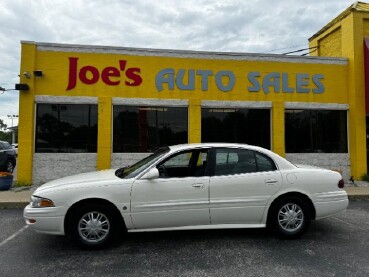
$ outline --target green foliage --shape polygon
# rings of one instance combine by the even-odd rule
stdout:
[[[0,140],[2,141],[6,141],[10,143],[11,143],[12,139],[12,132],[6,132],[0,131]]]
[[[4,131],[7,127],[7,125],[3,122],[4,121],[0,119],[0,130],[4,129]]]
[[[367,174],[362,175],[361,180],[364,181],[369,182],[369,173],[365,173]]]
[[[16,181],[13,183],[13,187],[30,187],[33,185],[30,183],[20,181]]]

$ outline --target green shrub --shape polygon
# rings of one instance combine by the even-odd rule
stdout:
[[[365,173],[367,174],[362,175],[361,180],[364,181],[369,182],[369,173]]]
[[[18,181],[15,181],[13,184],[13,187],[30,187],[33,185],[30,183]]]

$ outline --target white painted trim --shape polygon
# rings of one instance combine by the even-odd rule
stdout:
[[[39,96],[35,96],[35,102],[38,103],[48,103],[67,104],[98,104],[98,97],[92,97],[72,96],[57,96],[41,95],[37,95]]]
[[[252,108],[267,109],[272,108],[272,102],[270,101],[224,101],[208,100],[204,100],[202,101],[201,102],[201,107],[206,108]]]
[[[285,102],[285,109],[305,109],[324,110],[349,110],[349,105],[347,104],[327,103],[319,103],[299,102]]]
[[[229,52],[190,51],[186,50],[160,49],[142,48],[116,47],[110,46],[79,45],[75,44],[67,44],[45,43],[40,42],[24,41],[23,44],[32,44],[36,45],[38,51],[63,52],[88,53],[95,53],[116,54],[132,56],[152,56],[167,57],[190,58],[202,59],[225,60],[264,61],[294,63],[317,64],[327,64],[348,65],[348,58],[342,58],[322,57],[314,56],[296,56],[292,55],[270,54],[249,53]]]
[[[175,227],[159,228],[139,229],[129,229],[128,232],[145,232],[166,231],[170,231],[189,230],[197,230],[218,229],[232,229],[253,228],[265,228],[267,224],[213,224],[215,225],[210,224],[208,225],[203,225],[187,226]]]
[[[188,107],[189,103],[189,100],[169,99],[160,99],[140,98],[117,98],[113,97],[112,100],[112,104],[114,105],[118,105],[139,106],[161,106],[180,107]]]

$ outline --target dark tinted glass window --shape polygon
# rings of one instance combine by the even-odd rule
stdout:
[[[260,146],[265,148],[270,149],[270,110],[262,109],[234,109],[202,108],[202,115],[201,132],[202,142],[220,142],[243,143]]]
[[[113,123],[113,152],[152,152],[160,147],[188,142],[188,109],[179,107],[148,107],[126,106],[114,106],[113,111],[114,120]]]
[[[347,111],[308,110],[286,110],[285,117],[285,133],[286,153],[347,153],[348,149],[347,144]]]
[[[11,145],[7,142],[6,142],[1,143],[3,144],[3,149],[7,149],[5,150],[9,149],[12,149]]]
[[[257,152],[255,152],[257,165],[258,167],[258,172],[269,171],[273,171],[277,169],[275,164],[273,160],[265,155]]]
[[[61,153],[86,153],[88,152],[97,153],[97,105],[77,104],[38,104],[37,107],[36,132],[36,152]]]
[[[215,176],[240,174],[258,172],[269,171],[273,171],[277,169],[274,163],[270,158],[263,154],[250,150],[244,149],[220,148],[215,151]]]
[[[174,155],[159,164],[157,167],[159,171],[160,177],[166,178],[170,178],[193,177],[199,177],[204,176],[206,171],[207,159],[207,152],[206,148],[201,150],[195,150],[182,152]]]

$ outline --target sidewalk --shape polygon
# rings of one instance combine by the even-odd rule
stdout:
[[[7,191],[0,191],[0,209],[20,208],[24,208],[29,203],[31,194],[36,189],[33,187],[29,188],[17,188]],[[348,194],[350,200],[369,200],[369,185],[364,185],[354,186],[345,184],[345,189]]]

